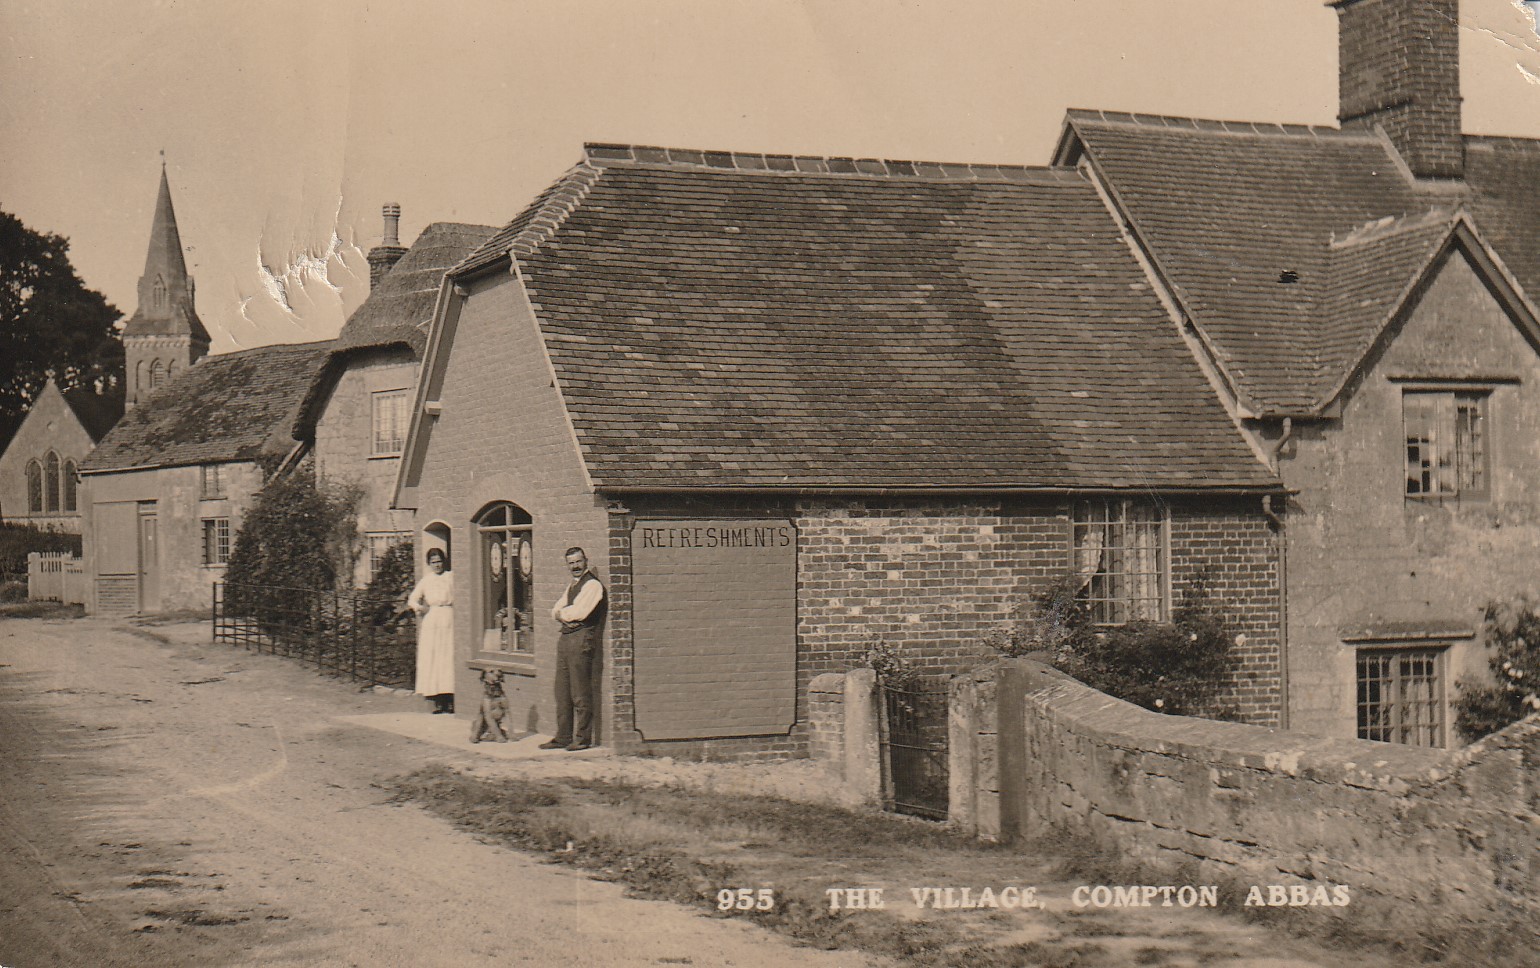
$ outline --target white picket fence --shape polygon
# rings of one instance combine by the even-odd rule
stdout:
[[[66,552],[35,553],[28,554],[27,580],[29,600],[37,601],[41,600],[56,601],[67,604],[84,604],[86,596],[86,582],[82,558],[73,556]]]

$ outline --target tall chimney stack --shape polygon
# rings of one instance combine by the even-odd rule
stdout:
[[[366,256],[370,267],[370,282],[371,290],[377,287],[381,279],[408,250],[399,243],[399,229],[400,207],[398,203],[386,203],[382,209],[384,228],[384,236],[380,245],[370,250]]]
[[[1383,129],[1415,176],[1420,178],[1453,179],[1463,178],[1464,160],[1459,69],[1459,0],[1326,0],[1339,14],[1339,121],[1344,129]]]

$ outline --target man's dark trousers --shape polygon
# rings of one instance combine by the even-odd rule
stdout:
[[[593,657],[600,635],[598,626],[585,626],[568,631],[564,630],[559,637],[554,688],[557,707],[555,742],[569,745],[575,743],[588,744],[592,742],[591,674]]]

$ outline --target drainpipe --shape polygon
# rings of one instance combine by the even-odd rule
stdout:
[[[1289,669],[1288,665],[1289,645],[1288,625],[1287,534],[1281,514],[1274,508],[1273,495],[1269,494],[1262,497],[1262,512],[1276,530],[1278,555],[1278,582],[1280,590],[1279,634],[1280,688],[1280,706],[1279,729],[1289,729]],[[1290,439],[1293,431],[1292,418],[1284,417],[1282,423],[1282,432],[1270,455],[1270,462],[1274,472],[1278,474],[1281,451]]]

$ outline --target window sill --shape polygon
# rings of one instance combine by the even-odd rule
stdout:
[[[368,455],[368,460],[398,460],[401,456],[401,452],[375,454]]]
[[[521,655],[493,656],[483,653],[468,661],[468,667],[476,670],[497,669],[509,674],[532,678],[536,676],[534,657],[530,655]]]

